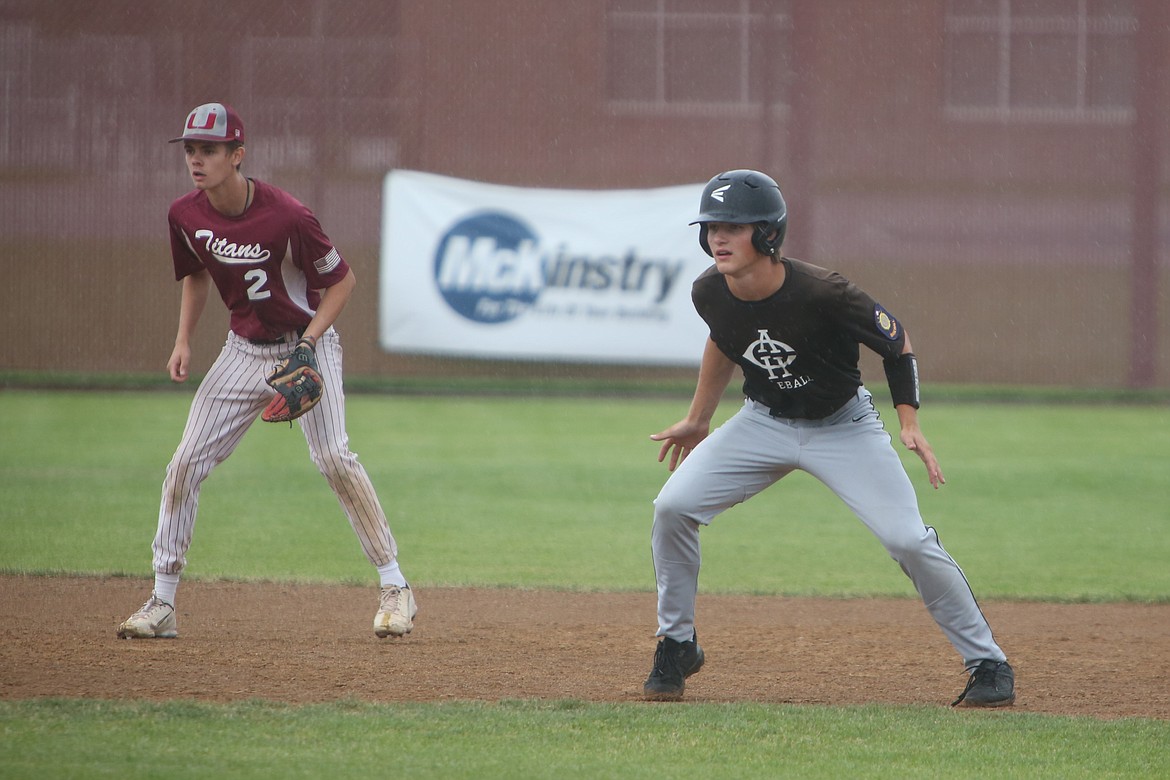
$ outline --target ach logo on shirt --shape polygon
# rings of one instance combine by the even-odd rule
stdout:
[[[875,324],[879,332],[889,340],[894,341],[898,339],[900,335],[900,328],[899,324],[895,318],[879,304],[875,304],[874,311],[874,316]]]

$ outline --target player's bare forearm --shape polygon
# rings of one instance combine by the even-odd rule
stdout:
[[[936,489],[947,482],[931,446],[921,431],[918,421],[917,409],[910,405],[902,404],[896,406],[901,431],[900,438],[903,444],[911,451],[918,455],[925,465],[931,485]]]
[[[183,278],[179,319],[174,348],[168,362],[168,371],[173,382],[184,382],[188,378],[190,370],[190,341],[207,301],[211,284],[210,274],[205,270]]]
[[[918,420],[918,409],[912,404],[896,404],[895,408],[897,412],[900,426],[900,441],[911,451],[918,455],[923,462],[931,484],[936,489],[947,482],[931,446],[921,431]],[[913,347],[907,332],[904,337],[904,343],[901,355],[913,355]]]
[[[687,416],[688,420],[698,421],[708,425],[714,414],[736,368],[736,364],[724,355],[709,337],[706,342],[701,362],[699,376],[694,396]]]
[[[710,422],[735,369],[735,363],[726,357],[709,338],[703,354],[696,390],[686,417],[668,428],[650,437],[654,441],[662,442],[658,457],[658,462],[663,462],[669,454],[669,470],[673,471],[708,434],[710,429]]]
[[[307,327],[303,335],[310,338],[315,342],[332,326],[346,306],[356,286],[356,277],[351,269],[348,274],[338,283],[325,289],[315,315],[313,319]]]

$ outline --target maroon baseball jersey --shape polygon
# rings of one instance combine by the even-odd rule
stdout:
[[[179,198],[171,205],[168,216],[174,270],[178,280],[204,269],[208,271],[230,312],[230,329],[240,336],[255,340],[273,340],[288,332],[306,327],[314,315],[323,289],[342,281],[350,269],[319,224],[312,212],[288,193],[272,185],[252,179],[255,191],[252,203],[240,217],[225,216],[212,207],[205,193],[198,189]]]
[[[899,322],[874,299],[839,274],[792,258],[781,258],[786,267],[786,279],[779,290],[762,301],[744,301],[734,297],[714,264],[696,279],[691,293],[695,307],[710,328],[710,337],[722,352],[744,370],[743,394],[762,403],[783,417],[822,419],[838,409],[855,394],[861,382],[859,345],[863,344],[886,359],[900,355],[906,338]]]

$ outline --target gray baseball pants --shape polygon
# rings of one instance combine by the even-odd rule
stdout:
[[[699,531],[721,512],[748,499],[799,468],[827,485],[863,521],[911,580],[929,612],[970,670],[981,660],[1006,661],[959,566],[942,547],[934,528],[924,525],[919,511],[915,491],[864,386],[853,400],[824,420],[803,420],[772,417],[767,407],[749,399],[733,417],[703,440],[674,471],[655,500],[652,548],[658,592],[658,635],[685,642],[694,635],[695,606],[701,557]]]

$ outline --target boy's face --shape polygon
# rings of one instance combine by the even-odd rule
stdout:
[[[771,263],[770,256],[760,253],[752,242],[754,225],[719,222],[707,223],[707,241],[719,272],[733,277],[742,272],[753,268],[759,263]]]
[[[188,141],[183,144],[188,171],[196,188],[202,190],[209,190],[221,185],[233,176],[243,157],[244,152],[243,147],[232,148],[229,144],[220,142]]]

